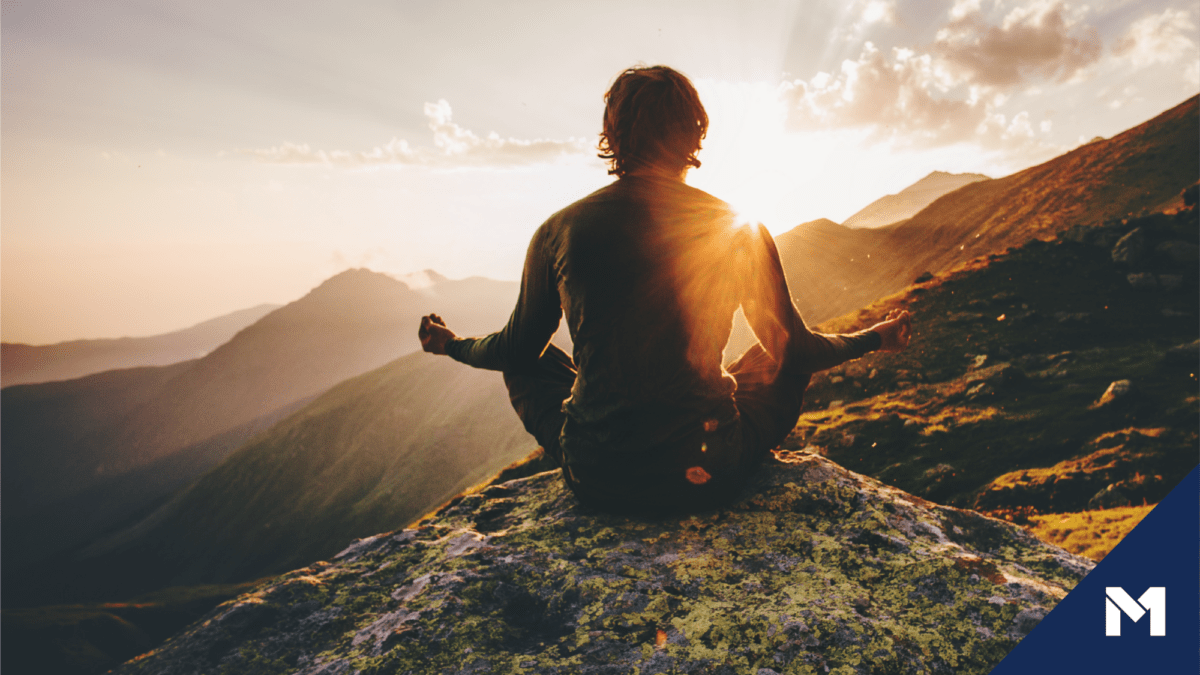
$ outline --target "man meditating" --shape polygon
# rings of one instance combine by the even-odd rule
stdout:
[[[435,313],[422,318],[419,334],[424,350],[476,367],[502,371],[513,406],[527,429],[562,468],[563,478],[582,503],[611,512],[671,512],[702,508],[726,501],[795,426],[811,374],[877,350],[900,351],[907,346],[912,329],[908,312],[894,312],[872,328],[843,336],[811,333],[794,307],[774,241],[762,225],[741,222],[729,205],[684,183],[687,170],[701,166],[696,158],[709,121],[691,81],[668,67],[629,68],[608,90],[599,150],[618,180],[552,215],[534,234],[527,253],[516,307],[504,329],[482,338],[458,338]],[[759,341],[725,369],[721,358],[739,305]],[[564,315],[573,343],[573,356],[549,342]]]

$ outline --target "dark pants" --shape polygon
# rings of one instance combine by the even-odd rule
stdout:
[[[536,372],[504,375],[513,406],[525,427],[562,468],[565,481],[584,504],[617,513],[651,513],[689,511],[722,504],[732,498],[751,472],[786,438],[797,422],[810,374],[789,372],[788,363],[781,369],[758,344],[751,348],[727,368],[737,382],[735,400],[740,422],[713,430],[700,425],[692,435],[657,451],[655,457],[626,457],[615,453],[602,470],[589,469],[586,475],[566,461],[559,440],[566,419],[561,404],[568,397],[577,373],[569,355],[552,344],[541,357]]]

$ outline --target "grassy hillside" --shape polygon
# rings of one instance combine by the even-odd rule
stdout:
[[[1069,551],[1098,561],[1102,559],[1153,509],[1154,505],[1139,505],[1102,510],[1060,514],[1038,515],[1029,518],[1028,530],[1044,541],[1057,545]]]
[[[1200,234],[1195,208],[1173,215],[1153,215],[1104,228],[1078,228],[1051,243],[1034,240],[1008,254],[978,260],[820,327],[833,333],[869,323],[892,307],[906,307],[914,316],[914,338],[908,351],[899,355],[875,354],[815,376],[799,425],[786,447],[819,452],[846,466],[937,502],[982,510],[1023,521],[1034,515],[1156,503],[1198,463],[1200,345],[1196,344],[1200,256],[1195,253]],[[1130,265],[1113,262],[1113,241],[1136,228],[1147,236],[1142,259]],[[1171,240],[1191,244],[1189,257],[1175,261],[1156,247]],[[1109,384],[1123,379],[1132,383],[1128,395],[1101,404]],[[1138,290],[1129,281],[1130,274],[1154,275],[1156,288]]]
[[[243,581],[281,572],[333,555],[353,539],[401,527],[536,448],[512,410],[499,373],[475,370],[446,358],[417,353],[342,383],[258,437],[146,519],[26,578],[12,598],[20,603],[50,596],[109,601],[166,586]]]
[[[148,366],[168,365],[201,357],[232,338],[238,332],[280,306],[263,304],[206,321],[186,329],[149,337],[76,340],[47,345],[32,345],[17,343],[0,343],[0,383],[4,386],[72,379],[103,371]]]

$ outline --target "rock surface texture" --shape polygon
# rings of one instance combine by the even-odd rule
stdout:
[[[1094,565],[1038,540],[1013,525],[972,512],[936,505],[849,471],[815,454],[783,453],[762,470],[739,501],[725,509],[683,517],[632,520],[583,510],[554,471],[497,484],[459,499],[417,527],[357,541],[337,557],[282,576],[220,607],[157,650],[121,666],[116,673],[421,673],[987,673]]]

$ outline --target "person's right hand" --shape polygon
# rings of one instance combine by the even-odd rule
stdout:
[[[435,354],[446,355],[446,344],[457,337],[451,330],[446,327],[445,323],[439,315],[431,314],[422,317],[418,335],[424,351]]]
[[[893,353],[903,351],[908,345],[912,335],[911,316],[906,310],[893,310],[885,316],[885,320],[870,328],[881,336],[881,351]]]

